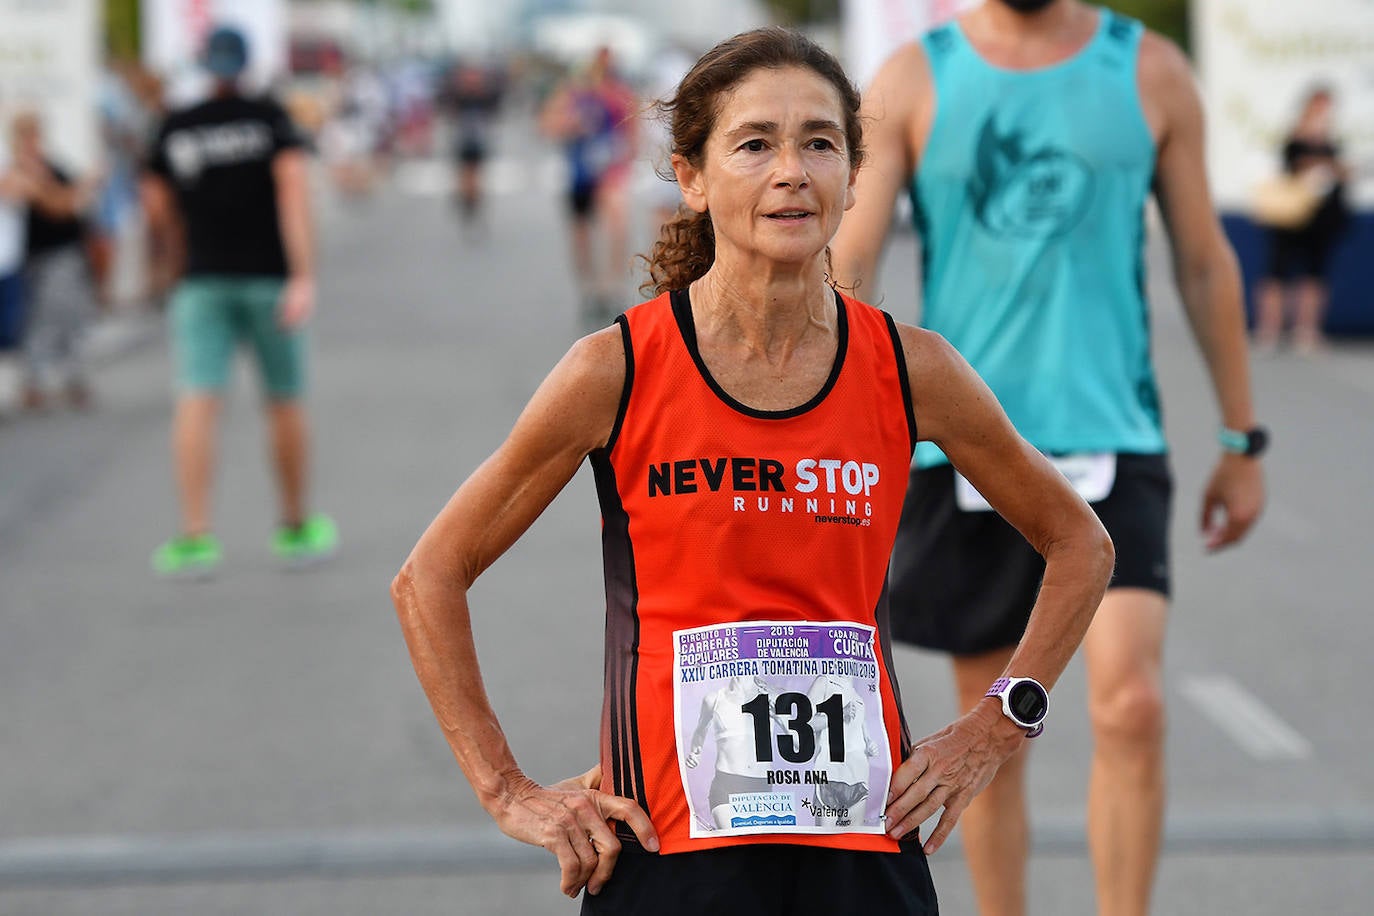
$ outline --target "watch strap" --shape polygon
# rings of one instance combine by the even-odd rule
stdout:
[[[1250,457],[1257,457],[1266,451],[1269,441],[1269,433],[1265,427],[1256,425],[1245,431],[1237,430],[1222,426],[1218,432],[1218,441],[1222,448],[1229,453]]]
[[[1245,454],[1249,451],[1250,438],[1247,432],[1223,427],[1218,430],[1218,442],[1224,450],[1237,454]]]

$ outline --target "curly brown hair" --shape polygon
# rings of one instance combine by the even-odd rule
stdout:
[[[813,41],[794,31],[773,27],[744,32],[715,46],[698,60],[680,82],[673,97],[654,106],[670,124],[672,154],[681,155],[694,166],[700,166],[706,143],[715,125],[721,97],[757,69],[808,68],[834,86],[842,103],[848,158],[853,168],[861,166],[864,156],[859,94],[836,59]],[[684,288],[707,272],[715,259],[715,237],[709,213],[699,213],[680,206],[676,215],[664,223],[649,255],[643,256],[648,265],[649,277],[640,290],[653,295]]]

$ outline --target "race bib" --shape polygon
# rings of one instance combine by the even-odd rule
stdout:
[[[883,833],[885,801],[891,775],[891,760],[878,677],[874,628],[856,623],[751,621],[675,631],[674,636],[674,708],[680,775],[691,813],[691,837],[712,837],[780,833]]]
[[[1116,469],[1116,453],[1083,453],[1063,456],[1047,456],[1050,461],[1089,504],[1104,500],[1110,493],[1114,485]],[[992,507],[964,476],[956,470],[954,474],[956,504],[960,510],[971,512],[991,511]]]

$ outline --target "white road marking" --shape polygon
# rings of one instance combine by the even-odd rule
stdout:
[[[1203,713],[1253,757],[1263,760],[1293,760],[1310,758],[1314,752],[1310,742],[1235,681],[1223,675],[1191,676],[1183,681],[1182,691]]]
[[[417,196],[439,196],[452,193],[454,177],[452,169],[446,161],[429,159],[402,162],[395,169],[394,178],[397,188],[406,194]]]
[[[0,892],[21,886],[124,885],[178,881],[251,881],[305,877],[428,874],[460,875],[543,871],[547,875],[551,862],[545,850],[517,843],[489,825],[445,827],[353,830],[42,837],[0,839]],[[1241,809],[1189,810],[1169,814],[1165,825],[1164,852],[1178,854],[1200,850],[1266,854],[1302,850],[1328,850],[1346,853],[1374,850],[1374,809],[1348,802],[1337,805],[1266,809],[1248,805]],[[1082,810],[1036,816],[1033,828],[1035,854],[1083,856],[1086,852]],[[959,846],[957,833],[946,849]]]

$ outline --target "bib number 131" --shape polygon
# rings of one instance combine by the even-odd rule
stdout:
[[[826,733],[830,762],[839,763],[845,760],[843,701],[839,694],[833,694],[814,706],[806,694],[795,692],[781,693],[772,703],[767,693],[761,693],[740,708],[753,719],[756,759],[760,762],[772,762],[774,758],[774,734],[770,723],[777,720],[786,731],[776,736],[776,750],[783,760],[793,764],[807,763],[815,757],[817,748],[816,732],[812,725],[817,714],[826,716]]]

